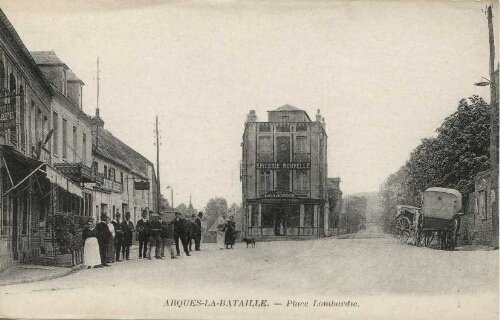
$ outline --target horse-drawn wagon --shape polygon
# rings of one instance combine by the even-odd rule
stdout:
[[[460,192],[454,189],[436,187],[432,187],[425,191],[422,203],[422,208],[402,205],[398,206],[396,229],[399,241],[405,244],[412,235],[414,239],[414,244],[421,246],[429,246],[435,238],[440,240],[441,249],[452,250],[456,247],[460,223],[462,201]]]

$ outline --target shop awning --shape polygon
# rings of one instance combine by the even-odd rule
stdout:
[[[30,177],[38,172],[42,173],[42,175],[38,175],[37,178],[47,178],[50,182],[59,186],[65,190],[82,198],[83,194],[81,187],[47,164],[43,162],[27,157],[11,146],[1,145],[0,150],[2,154],[3,161],[12,184],[12,187],[3,194],[5,195],[18,187]]]

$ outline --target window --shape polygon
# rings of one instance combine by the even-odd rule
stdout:
[[[290,171],[286,170],[278,170],[277,172],[276,170],[277,180],[277,185],[276,187],[277,191],[290,191]]]
[[[296,170],[295,173],[295,177],[294,181],[295,185],[295,193],[298,194],[308,194],[309,192],[309,172],[306,170]]]
[[[18,146],[18,139],[17,128],[15,124],[14,126],[10,128],[10,141],[13,146]],[[9,107],[8,111],[12,112],[12,114],[15,120],[16,106],[16,95],[12,96],[11,95]],[[15,94],[16,92],[16,79],[13,73],[10,73],[10,94]]]
[[[271,177],[271,171],[260,171],[260,184],[259,182],[260,190],[260,195],[263,195],[268,192],[272,190]]]
[[[104,165],[103,168],[104,177],[107,178],[108,178],[108,169],[106,165]]]
[[[94,172],[98,172],[98,163],[99,162],[95,161],[93,163],[93,169],[96,171]]]
[[[272,162],[273,160],[272,143],[271,136],[260,136],[259,139],[259,162]]]
[[[484,190],[479,192],[478,203],[479,214],[482,220],[488,219],[487,218],[487,207],[486,194]]]
[[[66,158],[67,156],[67,121],[68,120],[64,119],[62,121],[62,135],[63,151],[63,158]]]
[[[282,122],[289,122],[290,121],[290,117],[288,116],[282,116]]]
[[[261,204],[261,226],[264,228],[273,228],[274,226],[274,216],[273,205]]]
[[[290,162],[290,137],[288,136],[278,136],[276,140],[277,142],[277,161],[280,162]]]
[[[73,147],[73,160],[74,162],[78,162],[77,159],[78,159],[77,150],[77,129],[74,125],[72,135],[73,141],[72,145],[73,143],[72,149]]]
[[[287,227],[299,227],[300,219],[300,205],[296,204],[298,205],[289,205],[287,208]]]
[[[304,206],[304,227],[313,227],[314,225],[314,206],[312,205],[307,204],[305,205]]]
[[[123,172],[120,172],[120,183],[123,184],[123,180],[124,180],[123,176]]]
[[[310,153],[309,145],[307,136],[297,136],[295,141],[294,160],[294,161],[299,162],[308,162],[310,159],[309,155]]]
[[[251,217],[250,226],[253,227],[258,227],[258,218],[259,220],[258,213],[258,207],[254,205],[250,206],[249,205],[249,209],[251,213]]]
[[[20,127],[19,125],[20,131],[20,140],[21,138],[20,144],[22,149],[26,149],[26,130],[25,121],[26,116],[25,103],[25,98],[24,89],[22,85],[21,85],[19,90],[20,100],[20,118],[19,116],[20,122]]]
[[[115,169],[113,168],[109,168],[109,172],[108,179],[114,181],[116,181],[115,173]]]
[[[58,114],[55,112],[53,112],[53,152],[56,156],[58,153],[58,143],[59,137]]]
[[[86,134],[82,134],[82,160],[83,164],[86,164],[87,157],[86,156],[86,147],[87,141]]]

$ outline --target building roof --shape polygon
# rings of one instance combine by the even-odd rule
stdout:
[[[28,61],[28,63],[42,84],[49,93],[53,94],[53,90],[50,85],[49,82],[38,67],[36,62],[20,38],[18,34],[2,10],[0,8],[0,23],[4,25],[5,28],[19,48],[19,53],[25,57]]]
[[[284,105],[274,110],[269,110],[268,113],[271,112],[300,112],[304,113],[309,120],[310,122],[311,120],[307,112],[294,106],[287,104]]]
[[[53,50],[49,51],[32,51],[31,54],[38,65],[47,65],[58,66],[62,66],[66,69],[69,69],[68,66],[59,59]]]
[[[287,104],[286,104],[282,106],[277,108],[278,109],[268,111],[268,112],[272,112],[289,111],[300,111],[305,112],[305,111],[298,108],[294,106]]]
[[[141,176],[146,179],[148,178],[148,166],[154,166],[151,162],[139,153],[117,138],[110,132],[100,126],[98,133],[98,139],[97,146],[94,146],[94,152],[100,156],[105,158],[116,164],[124,167]]]
[[[68,70],[67,73],[67,81],[70,82],[78,82],[82,85],[86,84],[85,83],[75,75],[72,71],[73,70]]]

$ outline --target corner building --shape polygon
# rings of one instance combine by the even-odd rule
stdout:
[[[255,111],[251,110],[247,117],[243,134],[241,172],[243,205],[245,212],[245,218],[243,222],[243,235],[263,240],[278,240],[293,237],[302,237],[325,236],[328,230],[327,164],[327,137],[324,120],[319,109],[313,122],[306,112],[293,106],[285,105],[275,110],[268,111],[268,122],[258,122]]]

